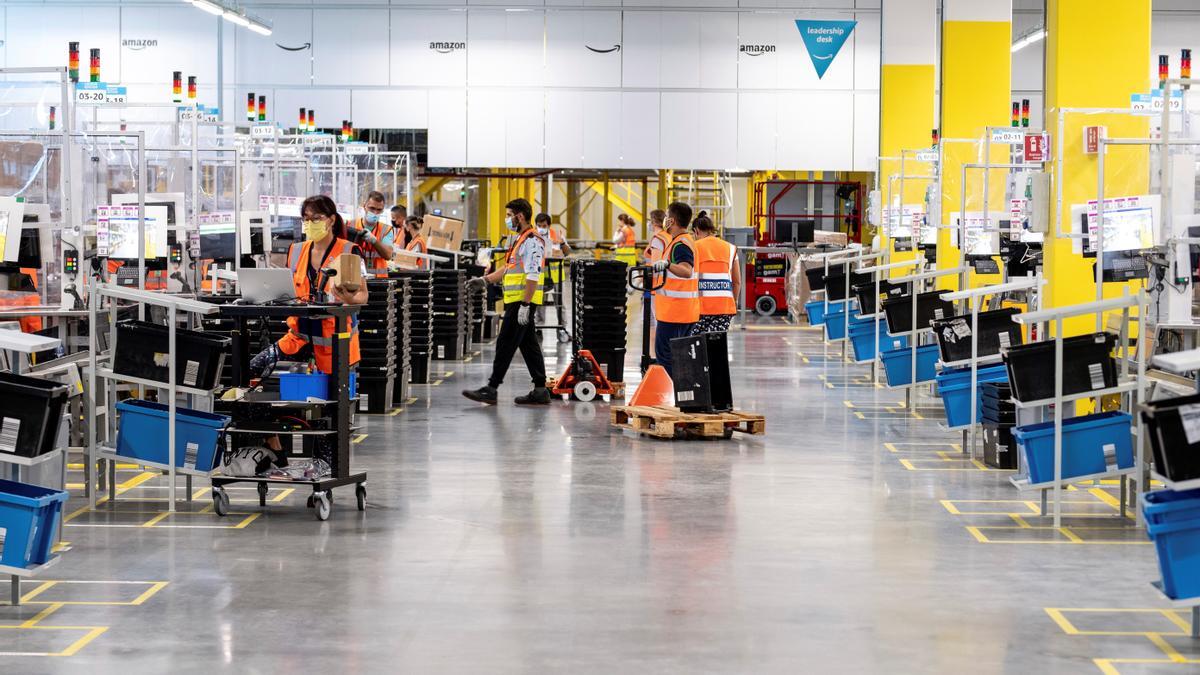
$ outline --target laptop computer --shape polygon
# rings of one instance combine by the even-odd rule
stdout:
[[[238,287],[244,301],[253,304],[262,304],[283,302],[296,300],[295,287],[292,280],[292,270],[284,268],[243,268],[238,271]]]

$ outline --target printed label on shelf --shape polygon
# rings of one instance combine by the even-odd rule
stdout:
[[[676,396],[677,400],[681,402],[689,402],[694,400],[694,392],[690,391],[677,391]]]
[[[275,128],[273,124],[265,123],[262,123],[253,125],[250,130],[252,138],[272,138],[275,134]]]
[[[17,441],[21,424],[20,420],[16,418],[3,417],[0,429],[0,452],[15,453]]]
[[[1103,365],[1100,363],[1096,363],[1088,365],[1089,374],[1091,381],[1091,389],[1094,390],[1103,389],[1105,385],[1103,369]]]
[[[193,387],[197,385],[198,381],[199,362],[188,360],[185,365],[185,372],[183,380],[183,385]]]
[[[1104,454],[1105,462],[1109,470],[1115,470],[1118,466],[1116,454],[1116,448],[1115,444],[1105,444],[1102,449]]]
[[[998,334],[999,342],[1001,349],[1008,349],[1011,343],[1009,333],[1006,331]]]
[[[1014,145],[1023,144],[1025,135],[1022,129],[995,129],[991,131],[990,144]]]
[[[369,394],[360,392],[359,394],[360,400],[360,409],[364,411],[369,410]]]
[[[445,345],[438,345],[438,358],[444,358],[445,356]]]
[[[965,338],[971,335],[971,330],[965,319],[956,319],[951,324],[954,334],[960,338]]]
[[[199,447],[197,442],[190,442],[186,444],[184,464],[184,467],[188,469],[195,469],[197,464]]]
[[[124,105],[127,101],[127,89],[123,86],[117,86],[113,87],[108,87],[105,91],[105,96],[103,102],[106,105]]]
[[[76,93],[75,100],[78,105],[99,105],[105,102],[107,86],[105,83],[97,82],[81,82],[76,85]]]
[[[940,320],[944,319],[944,310],[941,308],[935,308],[934,313],[935,319]]]
[[[1190,445],[1200,442],[1200,404],[1192,404],[1188,405],[1180,406],[1178,410],[1186,441]],[[4,425],[7,426],[7,418]]]

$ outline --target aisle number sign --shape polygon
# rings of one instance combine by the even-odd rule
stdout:
[[[81,82],[76,85],[76,93],[75,100],[78,105],[99,105],[105,103],[107,94],[107,84],[100,82]]]
[[[110,86],[105,89],[104,105],[124,105],[127,101],[127,89],[123,86]]]
[[[250,129],[252,139],[253,138],[273,138],[275,134],[275,125],[268,123],[254,124]]]
[[[1025,135],[1023,131],[1019,129],[992,129],[990,137],[990,143],[998,145],[1019,145],[1025,143]]]
[[[1163,108],[1164,96],[1162,90],[1155,90],[1148,94],[1132,94],[1130,98],[1130,108],[1133,110],[1144,111],[1161,111]],[[1175,112],[1181,111],[1183,107],[1184,98],[1182,90],[1173,90],[1171,93],[1170,104],[1170,111]]]

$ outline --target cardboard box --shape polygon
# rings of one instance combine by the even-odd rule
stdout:
[[[331,280],[333,284],[349,292],[355,292],[363,286],[362,269],[362,258],[355,254],[343,254],[336,257],[328,267],[337,273]]]
[[[423,219],[427,244],[430,249],[438,249],[452,251],[459,251],[465,234],[465,222],[461,220],[432,215],[426,215]]]

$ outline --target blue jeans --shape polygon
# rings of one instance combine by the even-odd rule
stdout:
[[[665,322],[661,320],[657,322],[655,341],[655,350],[656,362],[664,368],[668,373],[673,375],[672,370],[673,359],[671,353],[670,342],[672,338],[685,337],[689,335],[694,324]]]

